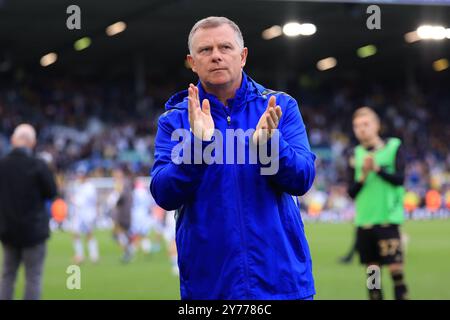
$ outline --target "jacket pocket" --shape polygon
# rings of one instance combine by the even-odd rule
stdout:
[[[303,262],[307,261],[308,257],[307,256],[308,248],[305,237],[300,215],[300,211],[297,205],[294,201],[291,196],[287,194],[283,194],[283,204],[281,214],[283,218],[284,227],[286,231],[286,235],[290,245],[295,254],[295,258],[300,261]]]
[[[190,274],[189,265],[190,265],[189,261],[189,251],[191,250],[187,233],[190,230],[186,230],[185,226],[182,225],[178,219],[177,223],[176,238],[176,243],[178,254],[178,263],[180,274],[180,281],[186,283],[189,279]]]

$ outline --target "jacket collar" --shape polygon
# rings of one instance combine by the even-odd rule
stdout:
[[[245,103],[255,99],[260,98],[267,99],[266,91],[268,91],[261,85],[257,83],[252,79],[244,72],[243,73],[242,80],[240,88],[236,92],[235,98],[229,99],[229,105],[233,107],[239,107]],[[188,90],[183,90],[173,95],[166,103],[165,108],[166,110],[177,109],[187,109],[187,102]],[[199,95],[201,100],[206,98],[210,100],[211,104],[221,104],[217,97],[204,91],[203,87],[199,81],[197,85],[199,89]]]
[[[13,155],[30,156],[34,155],[33,154],[33,150],[28,148],[23,147],[19,147],[17,148],[13,148],[10,153]]]
[[[227,100],[227,105],[233,107],[237,107],[243,104],[246,100],[247,95],[248,91],[248,78],[244,71],[242,73],[242,79],[240,87],[236,91],[235,96],[232,98]],[[200,81],[198,81],[197,86],[199,88],[199,92],[200,100],[207,99],[211,102],[212,105],[221,105],[221,102],[215,95],[207,93],[204,89]]]

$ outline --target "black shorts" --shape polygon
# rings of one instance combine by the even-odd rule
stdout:
[[[360,257],[360,262],[365,265],[375,263],[382,265],[387,265],[395,263],[403,263],[403,257],[401,239],[399,225],[390,224],[388,225],[375,225],[371,227],[358,227],[357,232],[357,247]]]

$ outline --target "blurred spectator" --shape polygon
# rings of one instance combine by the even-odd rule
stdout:
[[[41,298],[42,273],[46,251],[46,241],[49,236],[49,212],[47,212],[46,203],[57,195],[56,183],[52,173],[45,162],[33,156],[33,149],[36,143],[36,134],[34,128],[27,124],[21,124],[15,130],[11,139],[13,150],[4,158],[0,162],[0,237],[3,247],[3,264],[0,288],[0,299],[5,300],[13,299],[15,283],[18,269],[23,261],[25,268],[26,281],[24,299],[36,300]]]

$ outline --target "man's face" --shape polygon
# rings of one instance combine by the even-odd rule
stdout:
[[[361,142],[369,141],[373,139],[378,135],[379,129],[379,125],[376,119],[371,115],[363,115],[356,117],[353,121],[353,130],[357,139]]]
[[[187,58],[193,70],[199,77],[202,82],[208,86],[222,86],[235,85],[241,78],[242,69],[245,64],[247,55],[247,48],[241,50],[237,42],[235,31],[230,26],[225,24],[214,28],[200,29],[196,31],[192,39],[192,55],[188,55]]]

